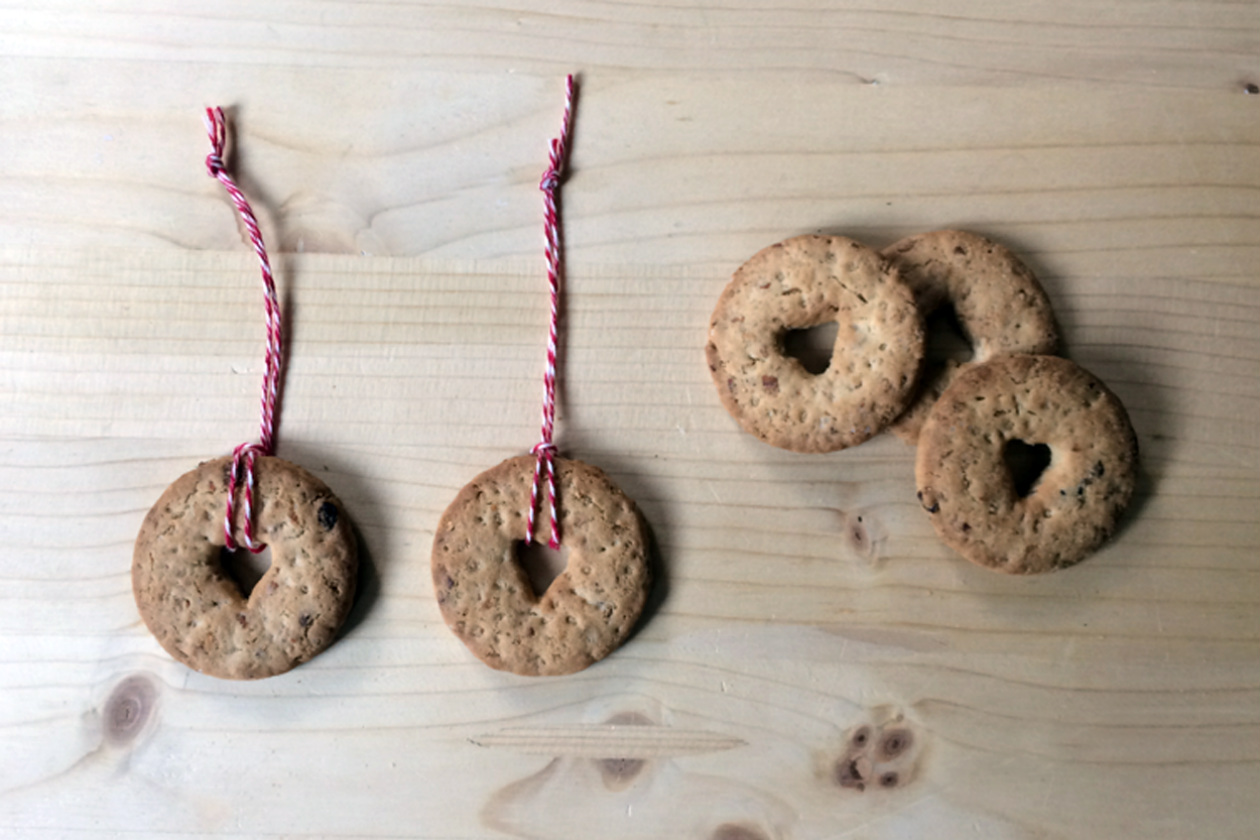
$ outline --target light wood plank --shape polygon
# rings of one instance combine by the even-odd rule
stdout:
[[[35,4],[10,1],[0,20],[12,38],[8,52],[25,57],[143,59],[170,64],[189,62],[246,66],[427,68],[554,75],[577,65],[599,73],[668,73],[831,75],[866,84],[976,84],[1115,83],[1137,87],[1220,89],[1239,85],[1256,53],[1258,29],[1252,4],[1235,0],[1121,0],[1103,7],[1085,0],[1043,4],[1035,0],[943,2],[939,0],[900,0],[890,3],[771,3],[742,0],[712,5],[668,2],[540,2],[316,2],[297,6],[194,0],[172,10],[151,0],[127,0],[104,7],[68,0]]]
[[[128,587],[129,545],[144,509],[176,474],[251,433],[261,332],[234,281],[252,274],[247,254],[18,252],[5,259],[6,303],[6,507],[28,511],[6,521],[5,638],[6,721],[16,751],[4,785],[23,816],[21,784],[40,802],[72,795],[127,756],[130,779],[166,779],[165,806],[230,812],[254,831],[332,832],[325,811],[282,828],[238,786],[206,792],[197,773],[227,781],[238,756],[286,755],[266,775],[308,764],[331,744],[361,784],[433,789],[392,809],[373,806],[373,825],[387,834],[412,834],[411,815],[436,810],[450,836],[476,836],[479,824],[532,837],[545,813],[552,836],[578,836],[601,809],[641,809],[617,836],[647,836],[671,823],[679,791],[741,802],[733,821],[812,837],[869,818],[869,831],[890,836],[930,819],[960,833],[977,818],[1007,837],[1056,820],[1065,801],[1084,809],[1064,831],[1088,835],[1165,813],[1170,836],[1193,820],[1220,820],[1218,788],[1254,778],[1260,669],[1256,660],[1260,487],[1253,417],[1260,393],[1256,368],[1230,365],[1260,355],[1260,337],[1243,329],[1215,348],[1203,338],[1260,307],[1256,288],[1205,281],[1061,280],[1058,303],[1072,347],[1129,403],[1143,441],[1146,477],[1135,515],[1116,542],[1072,573],[1015,581],[969,567],[937,543],[913,499],[911,451],[885,438],[842,454],[810,458],[771,450],[737,433],[717,402],[698,352],[709,308],[724,279],[694,268],[575,265],[571,272],[561,446],[603,467],[641,503],[659,541],[669,588],[663,606],[624,651],[574,679],[535,682],[492,673],[473,662],[440,624],[425,570],[432,527],[443,506],[472,474],[532,441],[543,325],[538,267],[519,261],[447,264],[412,259],[317,256],[284,259],[298,296],[280,452],[317,470],[345,498],[371,560],[369,603],[343,642],[294,674],[253,685],[220,684],[170,663],[138,622]],[[630,712],[654,724],[742,743],[709,756],[672,756],[668,737],[627,788],[581,809],[600,767],[553,735],[554,762],[537,762],[551,725],[594,724]],[[904,803],[835,790],[828,775],[846,729],[886,715],[904,715],[925,746]],[[140,743],[81,757],[109,691],[127,673],[154,679],[160,702]],[[1114,784],[1156,792],[1108,809],[1087,805]],[[432,778],[470,779],[462,807],[443,807],[453,793]],[[145,826],[167,832],[184,824],[148,808]],[[529,749],[511,749],[511,732],[534,731]],[[303,792],[347,804],[344,792]],[[203,815],[193,825],[229,828]],[[136,791],[136,808],[158,794]]]
[[[845,837],[1253,837],[1260,814],[1260,356],[1260,164],[1255,95],[1260,22],[1248,2],[801,2],[243,3],[55,2],[0,5],[0,636],[0,834],[24,837],[343,837],[787,840]],[[1118,538],[1076,570],[1016,581],[969,566],[940,544],[914,500],[913,451],[887,437],[826,457],[780,453],[740,433],[718,403],[701,354],[709,313],[730,271],[757,249],[784,236],[822,229],[885,245],[908,232],[963,226],[1001,238],[1027,258],[1049,290],[1072,357],[1105,379],[1129,407],[1143,450],[1138,498]],[[130,548],[143,513],[175,476],[255,434],[262,341],[256,270],[220,188],[206,177],[199,107],[217,102],[234,108],[234,164],[274,246],[291,339],[279,451],[325,478],[345,501],[367,555],[360,602],[341,641],[305,667],[259,684],[216,682],[171,662],[141,624],[129,589]],[[468,478],[535,441],[545,326],[538,179],[559,112],[560,76],[583,73],[572,173],[563,190],[568,271],[558,444],[605,469],[640,503],[659,546],[664,582],[639,633],[610,660],[570,678],[532,681],[486,670],[445,629],[433,599],[426,560],[437,516]],[[840,787],[848,739],[862,725],[911,732],[893,789]]]

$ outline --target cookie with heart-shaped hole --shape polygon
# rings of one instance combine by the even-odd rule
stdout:
[[[177,479],[159,498],[144,519],[135,544],[132,569],[133,594],[145,624],[170,655],[195,670],[223,679],[258,679],[283,673],[330,647],[351,608],[356,588],[357,541],[341,503],[324,483],[299,466],[275,457],[257,457],[254,467],[254,538],[271,550],[271,565],[246,596],[222,562],[230,457],[206,462]]]
[[[961,371],[933,407],[920,433],[916,458],[918,498],[940,537],[968,560],[993,570],[1021,574],[1045,572],[1073,565],[1088,556],[1112,535],[1135,490],[1138,455],[1138,441],[1122,403],[1099,379],[1069,360],[1053,356],[1009,355]],[[1018,445],[1028,448],[1046,447],[1049,456],[1038,475],[1018,475],[1010,464],[1011,448]]]
[[[629,636],[644,609],[651,583],[646,526],[635,504],[599,469],[576,460],[555,458],[557,503],[562,550],[568,553],[566,566],[544,591],[536,594],[518,556],[521,544],[531,539],[542,544],[550,532],[550,516],[544,504],[532,535],[527,535],[527,515],[535,466],[534,456],[514,457],[477,476],[457,494],[440,519],[433,542],[431,568],[434,590],[445,622],[470,651],[491,667],[526,676],[562,675],[577,672],[608,656]]]
[[[711,319],[705,357],[722,403],[743,429],[772,445],[801,453],[830,452],[856,445],[880,432],[909,406],[923,356],[924,327],[910,291],[884,257],[856,241],[840,236],[803,235],[769,246],[753,256],[737,270],[719,298]],[[789,334],[835,322],[835,338],[824,370],[813,372],[787,349]]]

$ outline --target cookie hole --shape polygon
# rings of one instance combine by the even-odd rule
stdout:
[[[838,333],[838,324],[832,320],[823,324],[808,328],[787,331],[783,336],[783,350],[786,356],[797,359],[809,374],[817,375],[826,371],[830,365]]]
[[[1018,497],[1023,498],[1031,494],[1051,460],[1051,449],[1045,444],[1029,444],[1021,440],[1015,439],[1008,442],[1004,447],[1003,456],[1012,480],[1015,492]]]
[[[260,553],[255,554],[243,547],[231,552],[225,547],[220,549],[220,563],[227,576],[235,582],[243,597],[247,600],[257,584],[271,566],[271,553],[269,547],[264,547]]]
[[[927,317],[925,323],[926,335],[925,356],[929,365],[943,366],[951,362],[962,364],[970,361],[975,357],[972,344],[961,324],[956,311],[952,303],[946,301]]]
[[[563,546],[558,550],[541,543],[518,541],[515,544],[515,556],[517,562],[525,573],[530,583],[536,601],[549,589],[551,584],[567,566],[568,558],[568,549]]]

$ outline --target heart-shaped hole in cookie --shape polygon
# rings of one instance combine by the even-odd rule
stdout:
[[[262,551],[256,554],[242,547],[232,552],[225,547],[220,549],[220,563],[226,575],[236,583],[243,597],[248,600],[255,586],[271,566],[271,555],[270,548],[265,546]]]
[[[562,545],[559,549],[552,549],[544,543],[517,541],[515,545],[515,559],[526,574],[534,593],[535,599],[539,599],[547,590],[555,579],[565,570],[568,560],[568,549]]]
[[[785,355],[797,359],[809,374],[818,375],[827,370],[831,361],[838,332],[838,325],[834,320],[808,328],[790,330],[784,333],[782,342]]]
[[[1047,444],[1030,444],[1018,439],[1007,441],[1003,451],[1004,460],[1010,473],[1016,494],[1020,498],[1026,497],[1032,493],[1039,479],[1051,462],[1051,450]]]

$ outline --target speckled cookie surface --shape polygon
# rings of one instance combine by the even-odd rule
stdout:
[[[1010,355],[962,370],[932,409],[920,435],[916,460],[916,476],[919,500],[942,539],[969,560],[992,569],[1012,573],[1040,573],[1076,564],[1104,542],[1113,532],[1135,489],[1138,443],[1123,405],[1098,379],[1069,360],[1050,356]],[[1050,461],[1027,495],[1020,497],[1005,459],[1006,447],[1014,439],[1029,445],[1045,444],[1050,450]]]
[[[892,431],[907,443],[914,444],[930,409],[960,370],[1006,353],[1053,354],[1060,344],[1050,300],[1029,268],[1005,246],[976,234],[955,230],[943,230],[906,237],[881,252],[893,262],[902,278],[911,288],[924,319],[948,304],[953,307],[958,323],[974,354],[970,363],[928,357],[919,391],[909,409],[892,424]]]
[[[166,490],[146,516],[136,541],[132,569],[133,592],[144,622],[171,656],[197,670],[219,678],[252,679],[282,674],[330,646],[353,603],[357,572],[357,543],[340,502],[323,483],[298,466],[274,457],[259,457],[255,464],[255,538],[270,548],[271,564],[246,600],[220,561],[230,457],[206,462],[179,478]]]
[[[480,475],[462,489],[441,518],[434,538],[431,565],[435,594],[446,623],[474,654],[493,668],[530,676],[570,674],[608,656],[630,633],[644,608],[651,580],[644,524],[634,504],[598,469],[578,461],[557,458],[557,502],[562,548],[568,550],[567,568],[537,597],[516,556],[516,544],[526,539],[526,516],[535,462],[531,455],[510,459]],[[540,542],[550,530],[545,504],[535,526]]]
[[[860,443],[885,428],[909,403],[923,355],[924,331],[910,289],[899,280],[886,259],[858,242],[842,237],[810,235],[789,239],[760,251],[738,269],[721,295],[711,320],[705,356],[723,404],[745,430],[772,445],[799,452],[830,452]],[[791,330],[806,329],[832,321],[839,325],[829,365],[823,373],[813,374],[784,350],[784,338]]]

